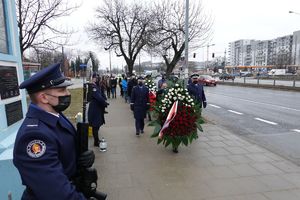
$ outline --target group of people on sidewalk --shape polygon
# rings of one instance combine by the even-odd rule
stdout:
[[[31,100],[27,114],[17,134],[14,150],[14,156],[13,161],[21,176],[22,182],[26,187],[22,199],[87,199],[88,195],[78,189],[76,185],[73,181],[78,174],[78,168],[94,162],[95,156],[93,152],[79,153],[77,147],[76,131],[71,122],[62,113],[71,104],[71,96],[66,87],[72,84],[66,77],[63,76],[60,70],[60,64],[54,64],[40,71],[27,80],[20,84],[20,89],[26,89]],[[107,98],[116,98],[116,88],[119,81],[113,76],[110,77],[94,74],[89,85],[89,95],[88,121],[93,130],[94,146],[99,147],[99,129],[105,122],[105,108],[109,105]],[[144,84],[144,78],[141,76],[136,79],[135,76],[130,76],[129,80],[124,76],[119,82],[121,91],[120,95],[124,97],[126,103],[129,102],[135,119],[135,127],[137,136],[144,133],[144,120],[150,107],[149,96],[149,90]],[[206,100],[202,85],[197,84],[198,75],[191,76],[192,81],[188,86],[189,93],[206,108]],[[164,77],[158,83],[159,88],[156,94],[157,98],[166,93],[168,85]]]

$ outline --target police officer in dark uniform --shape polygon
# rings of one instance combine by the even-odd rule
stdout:
[[[25,200],[29,199],[50,200],[57,199],[61,200],[78,199],[85,199],[84,195],[77,191],[71,180],[76,174],[77,167],[81,167],[82,163],[90,159],[94,161],[95,155],[91,150],[89,155],[77,155],[76,142],[76,131],[71,123],[62,113],[70,104],[71,96],[66,87],[72,84],[60,73],[60,64],[55,64],[45,68],[20,84],[20,89],[26,89],[30,97],[31,101],[25,118],[17,134],[15,142],[13,157],[13,162],[20,174],[23,183],[26,187],[22,197]]]
[[[131,97],[131,104],[130,102],[131,108],[134,112],[135,123],[136,131],[136,135],[139,136],[139,135],[144,133],[144,118],[146,117],[147,109],[148,111],[150,105],[149,100],[149,90],[145,85],[144,87],[144,82],[143,77],[140,76],[138,79],[138,85],[134,87],[133,86]]]
[[[206,108],[207,104],[205,95],[204,91],[203,86],[202,84],[198,84],[198,80],[199,76],[198,74],[194,74],[192,75],[191,76],[191,80],[192,82],[188,85],[188,89],[187,87],[189,94],[200,104],[201,108],[203,103],[203,107]]]
[[[88,121],[90,126],[92,126],[94,141],[94,146],[99,147],[99,135],[98,135],[100,127],[104,124],[105,124],[105,117],[104,119],[105,108],[110,104],[106,102],[106,98],[104,94],[96,83],[97,81],[97,76],[95,73],[92,78],[92,83],[88,86],[93,88],[89,91],[91,91],[91,99],[89,104],[88,113]]]

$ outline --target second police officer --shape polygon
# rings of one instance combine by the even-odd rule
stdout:
[[[92,80],[91,84],[88,85],[92,88],[88,90],[91,92],[90,97],[90,101],[88,109],[88,120],[89,124],[92,128],[93,135],[94,141],[94,146],[99,147],[99,130],[102,125],[105,124],[105,120],[104,116],[105,112],[105,108],[110,104],[106,102],[106,98],[100,87],[97,84],[98,80],[96,74],[93,74]]]
[[[205,95],[204,91],[203,86],[202,84],[198,84],[198,80],[199,76],[198,74],[195,74],[191,75],[191,83],[189,83],[188,88],[187,87],[189,94],[200,104],[201,108],[203,103],[203,107],[206,108],[207,104]]]

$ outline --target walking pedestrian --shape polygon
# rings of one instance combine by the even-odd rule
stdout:
[[[132,111],[133,109],[135,121],[136,135],[139,136],[139,135],[144,133],[144,118],[146,117],[147,109],[148,111],[150,105],[149,100],[149,90],[145,85],[144,87],[144,82],[143,77],[140,76],[138,79],[138,85],[133,88],[132,90],[131,97],[131,104],[130,102],[131,107]]]

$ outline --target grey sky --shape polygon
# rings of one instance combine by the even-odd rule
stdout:
[[[214,43],[216,45],[209,48],[210,55],[213,51],[218,56],[223,56],[225,48],[227,49],[229,41],[230,42],[241,39],[252,39],[263,40],[270,39],[291,34],[295,31],[300,30],[300,14],[289,14],[288,11],[291,10],[300,13],[300,0],[227,0],[202,0],[205,10],[211,13],[215,20],[214,27],[214,33],[210,43]],[[77,45],[71,48],[79,48],[83,50],[91,50],[97,53],[97,54],[102,66],[107,67],[109,64],[108,53],[99,48],[96,43],[88,40],[87,35],[84,31],[85,24],[92,20],[94,15],[94,9],[101,4],[102,0],[84,0],[81,7],[69,17],[64,19],[62,23],[67,23],[69,27],[72,27],[78,30],[78,33],[73,36],[73,42],[77,44]],[[196,51],[197,55],[195,59],[191,58],[189,59],[200,61],[206,60],[206,48],[199,48],[199,49],[190,53],[190,57],[192,57],[192,53]],[[113,56],[112,62],[112,66],[121,68],[122,64],[125,65],[125,62],[120,58]],[[149,60],[146,55],[141,57],[141,60]],[[189,0],[191,2],[197,0]],[[80,0],[75,1],[81,2]]]

